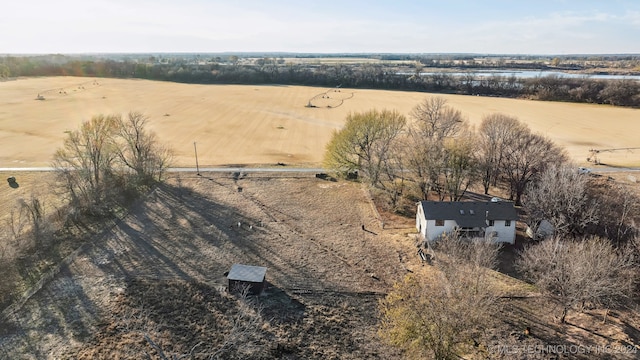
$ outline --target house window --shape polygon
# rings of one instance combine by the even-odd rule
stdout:
[[[494,226],[495,224],[494,220],[489,220],[488,223],[489,226]]]
[[[511,225],[511,221],[509,220],[505,220],[505,227],[510,227]]]
[[[442,220],[435,220],[435,226],[444,226],[444,222],[446,221]]]

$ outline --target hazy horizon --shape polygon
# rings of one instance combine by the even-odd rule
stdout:
[[[598,1],[546,0],[530,3],[503,0],[479,1],[451,1],[447,2],[398,0],[391,3],[375,3],[358,0],[347,2],[333,0],[303,3],[291,0],[281,0],[273,3],[251,0],[235,3],[201,0],[187,0],[180,2],[140,0],[97,0],[93,1],[65,0],[50,2],[37,0],[29,2],[15,2],[4,4],[0,19],[0,29],[5,36],[0,42],[0,54],[173,53],[272,53],[347,54],[370,53],[435,54],[490,54],[557,55],[586,54],[640,54],[640,2],[629,0]]]
[[[18,53],[4,53],[0,52],[0,56],[50,56],[54,55],[71,56],[134,55],[158,55],[162,54],[173,55],[220,55],[224,56],[233,55],[261,56],[266,55],[293,55],[303,58],[308,55],[309,57],[325,55],[331,57],[337,57],[344,56],[357,58],[358,55],[367,56],[385,55],[430,56],[465,56],[510,57],[526,56],[537,57],[562,56],[570,57],[574,56],[578,57],[583,56],[640,56],[640,52],[636,53],[574,53],[560,54],[512,53],[469,53],[455,52],[448,53],[442,52],[434,53],[420,52],[422,53],[410,52],[356,52],[352,53],[344,52],[294,52],[272,51],[223,51],[219,52],[211,51],[204,51],[200,52],[194,51],[152,51],[144,52],[140,51],[120,52],[40,52]]]

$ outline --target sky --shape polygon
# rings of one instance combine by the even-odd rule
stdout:
[[[35,0],[23,1],[3,0],[0,13],[0,53],[19,54],[48,53],[246,52],[361,53],[453,53],[561,55],[570,54],[640,54],[640,0],[541,0],[533,1],[511,0],[396,0],[392,1],[378,0],[242,0],[238,1],[198,0]]]

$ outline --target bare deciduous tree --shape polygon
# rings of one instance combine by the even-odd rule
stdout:
[[[454,137],[462,130],[466,127],[465,122],[460,111],[452,108],[447,105],[447,100],[441,97],[430,97],[421,102],[412,110],[410,115],[416,120],[416,129],[423,137],[437,140],[447,138]]]
[[[528,222],[535,234],[536,226],[543,220],[547,220],[553,225],[555,234],[562,237],[569,235],[574,236],[585,234],[588,227],[598,223],[600,210],[599,203],[588,194],[589,176],[577,172],[577,167],[567,164],[558,166],[552,164],[533,182],[529,184],[525,197],[524,205],[528,213]]]
[[[70,131],[61,148],[56,151],[54,155],[53,165],[56,169],[58,176],[63,182],[71,197],[71,202],[77,207],[91,209],[99,206],[106,194],[106,181],[113,173],[113,163],[116,157],[114,135],[118,120],[116,116],[110,116],[98,115],[83,123],[79,130]]]
[[[502,114],[496,113],[483,117],[478,133],[479,152],[479,166],[485,194],[488,194],[490,186],[496,186],[502,167],[507,150],[507,146],[513,139],[526,130],[525,126],[519,122],[517,118]]]
[[[45,240],[49,238],[53,228],[52,220],[46,210],[44,203],[36,193],[31,193],[28,198],[18,198],[14,206],[11,208],[9,216],[5,221],[6,227],[0,229],[0,259],[9,261],[14,260],[15,256],[21,253],[43,245]]]
[[[51,224],[48,220],[44,202],[37,196],[35,194],[31,194],[30,198],[26,200],[21,198],[19,201],[20,207],[28,217],[28,223],[30,227],[30,232],[35,245],[41,245],[43,239],[48,235],[51,230]]]
[[[427,199],[429,193],[432,189],[437,191],[442,192],[439,176],[444,166],[443,161],[443,150],[438,141],[427,138],[421,137],[418,132],[411,129],[405,141],[405,145],[404,149],[407,172],[407,175],[418,188],[423,199]]]
[[[138,112],[130,112],[126,118],[118,117],[118,126],[117,139],[118,145],[116,149],[119,160],[127,167],[134,171],[137,177],[138,182],[145,184],[155,181],[160,180],[163,173],[170,159],[171,155],[170,151],[159,144],[154,133],[148,131],[147,128],[148,117]]]
[[[11,209],[8,220],[6,218],[6,226],[0,234],[0,258],[5,264],[13,259],[24,247],[22,243],[28,230],[28,224],[29,218],[25,209],[18,204]]]
[[[380,334],[389,343],[405,350],[409,356],[416,358],[432,357],[436,359],[458,359],[461,354],[467,354],[473,350],[472,343],[477,342],[483,329],[491,323],[491,311],[496,300],[485,266],[493,266],[497,257],[498,246],[481,238],[470,241],[454,238],[450,238],[440,241],[436,250],[436,266],[438,270],[430,279],[419,279],[415,277],[407,277],[402,283],[397,283],[389,294],[380,304],[382,316]]]
[[[564,240],[558,237],[554,237],[543,241],[524,250],[517,262],[518,269],[531,281],[544,291],[550,297],[557,300],[563,308],[558,320],[563,324],[570,309],[580,310],[587,306],[610,308],[623,300],[631,294],[636,275],[634,252],[629,247],[615,249],[609,241],[595,236],[585,240]]]
[[[392,143],[388,151],[390,155],[386,156],[382,164],[382,181],[380,181],[379,186],[387,196],[390,204],[393,209],[397,209],[397,207],[403,194],[405,186],[405,180],[404,171],[405,167],[403,145],[400,138],[396,137]]]
[[[408,175],[418,187],[423,198],[427,198],[429,191],[434,190],[442,200],[448,195],[452,198],[459,198],[464,192],[473,179],[470,175],[475,172],[472,149],[473,142],[466,141],[470,135],[467,123],[463,118],[461,112],[450,107],[444,98],[438,97],[432,97],[426,99],[412,110],[411,115],[415,121],[409,130],[407,135],[405,151],[405,158]]]
[[[139,113],[131,112],[125,120],[119,115],[98,115],[83,123],[79,130],[70,131],[62,147],[57,150],[54,156],[53,165],[64,188],[70,196],[72,207],[79,209],[99,213],[109,208],[109,200],[118,196],[127,185],[147,185],[160,179],[171,158],[171,152],[157,142],[155,135],[146,129],[147,118]]]
[[[477,178],[476,139],[470,131],[466,131],[454,139],[446,139],[443,143],[444,160],[442,170],[442,181],[443,187],[450,201],[459,201],[464,195],[469,187]],[[441,196],[442,201],[444,197],[444,192]]]
[[[527,127],[526,131],[522,131],[510,141],[506,145],[506,149],[502,164],[502,174],[509,187],[510,193],[510,199],[515,201],[516,205],[521,205],[521,198],[525,191],[527,186],[534,176],[542,172],[549,166],[554,164],[558,165],[566,162],[566,156],[564,150],[560,148],[549,139],[539,134],[532,133]]]
[[[591,183],[587,190],[592,198],[596,198],[600,205],[599,218],[599,223],[595,231],[596,234],[606,237],[619,244],[634,238],[638,235],[640,231],[639,227],[640,199],[621,184],[610,181],[603,181],[596,178],[591,180]]]

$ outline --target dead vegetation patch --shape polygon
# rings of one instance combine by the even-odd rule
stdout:
[[[94,246],[81,254],[46,285],[2,326],[6,333],[0,335],[0,357],[15,358],[145,358],[145,352],[158,359],[158,351],[146,340],[145,335],[168,355],[192,354],[196,358],[204,358],[224,348],[226,358],[292,359],[296,358],[325,359],[400,358],[401,354],[383,343],[378,336],[378,303],[394,283],[410,273],[428,278],[431,266],[421,263],[415,251],[412,219],[399,217],[395,220],[383,211],[377,214],[369,196],[358,183],[317,179],[307,174],[205,174],[177,174],[132,208],[127,216],[108,230],[94,237]],[[537,295],[536,289],[506,275],[496,274],[496,281],[503,296],[499,301],[499,311],[486,329],[487,358],[501,358],[499,353],[491,353],[498,345],[607,344],[637,345],[640,320],[635,309],[622,309],[611,312],[608,323],[602,325],[598,312],[570,315],[566,325],[557,324],[553,317],[554,303]],[[235,344],[227,345],[236,320],[244,306],[241,300],[221,291],[226,284],[224,273],[234,263],[267,266],[267,292],[251,303],[248,323],[259,332]],[[610,358],[631,359],[633,354],[613,354]],[[382,229],[380,216],[390,222]],[[523,332],[528,326],[531,334],[525,336]],[[543,354],[538,358],[548,358],[554,354]]]

